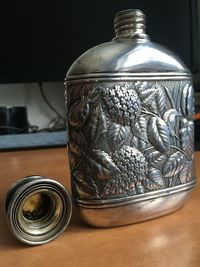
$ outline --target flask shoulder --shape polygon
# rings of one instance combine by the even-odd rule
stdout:
[[[170,72],[175,73],[185,73],[190,74],[190,72],[184,64],[175,53],[172,52],[162,46],[152,42],[148,40],[139,40],[135,41],[130,39],[118,39],[110,42],[99,45],[90,49],[80,56],[72,65],[67,73],[67,77],[71,78],[75,78],[74,76],[95,74],[98,76],[104,75],[107,73],[149,73],[155,72],[156,73]]]

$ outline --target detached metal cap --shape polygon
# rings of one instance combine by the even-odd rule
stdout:
[[[8,192],[6,197],[5,206],[7,216],[10,229],[16,238],[25,243],[31,245],[37,245],[44,244],[58,237],[66,228],[70,220],[72,212],[72,204],[71,197],[66,188],[57,181],[40,176],[29,176],[22,179],[15,183]]]

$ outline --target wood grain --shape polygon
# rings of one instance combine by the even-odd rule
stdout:
[[[200,232],[199,228],[200,222],[200,188],[198,184],[191,197],[185,206],[180,210],[170,215],[142,223],[117,228],[101,229],[92,228],[82,223],[75,207],[71,222],[65,233],[56,240],[46,245],[35,247],[29,247],[22,244],[13,237],[10,232],[7,225],[4,209],[4,203],[5,195],[11,185],[18,179],[28,175],[38,174],[50,177],[58,180],[64,184],[69,188],[70,183],[69,174],[69,168],[67,162],[67,154],[64,148],[55,149],[37,150],[0,153],[0,267],[33,267],[37,266],[58,267],[100,266],[131,267],[200,267]],[[196,152],[196,167],[197,177],[199,177],[200,171],[199,165],[200,161],[200,152]]]

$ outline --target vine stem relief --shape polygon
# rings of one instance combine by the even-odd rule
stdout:
[[[188,154],[186,152],[179,148],[175,146],[171,145],[171,149],[172,148],[182,153],[190,160],[192,160],[192,158],[188,156]],[[154,147],[152,146],[150,147],[149,147],[143,150],[142,153],[144,153],[152,149],[154,149]]]

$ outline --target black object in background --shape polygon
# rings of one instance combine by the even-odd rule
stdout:
[[[192,40],[192,23],[191,4],[198,0],[175,0],[171,1],[151,0],[128,0],[118,1],[114,0],[106,1],[79,0],[73,1],[60,0],[56,1],[50,0],[38,0],[32,1],[20,0],[18,1],[1,1],[0,6],[0,31],[1,35],[0,50],[0,82],[25,82],[63,81],[66,71],[75,59],[86,50],[100,43],[109,41],[114,37],[113,24],[113,19],[116,12],[124,9],[137,8],[143,10],[147,17],[147,33],[150,32],[153,41],[164,45],[178,54],[190,69],[194,69],[192,58],[192,47],[194,47]]]
[[[28,131],[28,127],[27,112],[26,107],[0,107],[0,135],[15,134],[23,133],[27,133]]]

